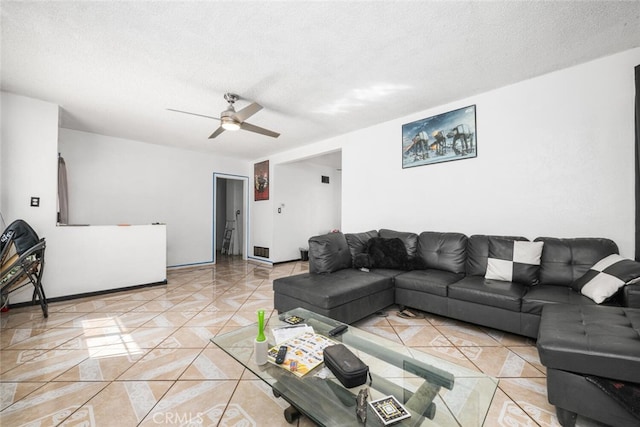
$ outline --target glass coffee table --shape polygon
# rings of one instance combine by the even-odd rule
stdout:
[[[292,406],[285,411],[285,418],[291,423],[301,412],[320,426],[356,426],[361,425],[356,414],[356,398],[361,388],[368,388],[368,401],[392,395],[410,412],[411,417],[393,424],[400,426],[482,426],[497,387],[496,379],[386,339],[351,326],[343,333],[330,339],[345,345],[370,367],[371,381],[359,387],[345,388],[322,363],[301,378],[270,362],[260,366],[254,360],[254,340],[257,334],[257,323],[214,337],[211,341],[272,387],[275,396],[284,398]],[[313,327],[315,333],[327,336],[329,331],[342,323],[304,309],[298,308],[271,318],[264,330],[270,347],[276,345],[272,329],[289,325],[282,320],[289,316],[297,316],[304,319],[303,323]],[[368,404],[366,422],[368,426],[384,425]]]

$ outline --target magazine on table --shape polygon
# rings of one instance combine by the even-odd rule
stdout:
[[[305,332],[270,348],[268,354],[268,361],[275,364],[275,358],[281,345],[287,346],[287,353],[284,362],[277,365],[299,377],[303,376],[312,370],[323,362],[323,349],[337,343],[324,336],[310,332]]]
[[[272,331],[275,341],[276,345],[280,345],[284,342],[290,339],[307,332],[314,333],[314,328],[305,324],[295,324],[297,325],[292,325],[273,328]]]

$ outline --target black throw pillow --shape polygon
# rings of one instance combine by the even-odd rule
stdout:
[[[362,268],[372,268],[373,266],[372,264],[370,255],[367,253],[359,253],[355,255],[353,264],[355,268],[359,269]]]
[[[383,238],[377,237],[370,239],[367,243],[366,251],[369,256],[372,267],[405,270],[410,269],[410,263],[408,257],[406,248],[403,242],[400,238]]]

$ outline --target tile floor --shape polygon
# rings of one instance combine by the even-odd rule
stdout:
[[[293,262],[270,267],[248,263],[236,257],[221,257],[216,266],[202,266],[168,270],[168,284],[94,297],[51,303],[49,318],[44,320],[39,307],[15,308],[1,315],[0,370],[0,426],[153,426],[157,425],[288,426],[282,415],[287,403],[274,397],[268,387],[209,341],[211,337],[254,322],[256,309],[263,308],[273,315],[272,279],[307,271],[308,262]],[[408,320],[396,316],[397,308],[389,307],[388,317],[373,316],[358,322],[355,326],[498,378],[499,384],[484,426],[558,426],[554,408],[546,400],[545,367],[540,364],[534,342],[530,339],[431,315],[424,319]],[[302,416],[296,425],[313,426],[312,422]]]

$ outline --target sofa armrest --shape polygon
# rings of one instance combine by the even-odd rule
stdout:
[[[623,300],[623,304],[625,307],[636,308],[640,308],[640,284],[633,284],[624,286],[623,293],[622,292]]]
[[[348,244],[344,234],[340,232],[330,233],[309,238],[309,272],[317,274],[326,274],[335,272],[344,269],[348,269],[352,267],[352,259]]]

